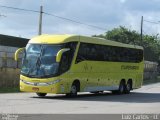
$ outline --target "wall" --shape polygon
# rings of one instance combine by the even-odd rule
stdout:
[[[9,68],[1,68],[0,71],[0,88],[5,87],[18,87],[19,85],[19,80],[20,70],[19,69]]]
[[[21,64],[20,59],[17,63],[14,59],[14,55],[15,51],[19,48],[15,47],[1,46],[0,47],[0,88],[5,87],[18,87],[19,85],[19,81],[20,69],[17,68],[20,68]]]

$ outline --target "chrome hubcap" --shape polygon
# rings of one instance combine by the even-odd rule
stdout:
[[[76,86],[73,85],[71,88],[71,92],[74,94],[75,94],[77,90],[76,91]]]
[[[123,85],[121,85],[120,90],[121,94],[124,90],[124,89]]]
[[[130,84],[127,84],[127,90],[130,91]]]

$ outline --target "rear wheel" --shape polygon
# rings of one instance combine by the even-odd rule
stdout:
[[[119,86],[119,91],[118,89],[119,94],[123,94],[125,90],[125,82],[123,81],[122,80]]]
[[[47,94],[48,93],[35,93],[40,97],[45,97]]]
[[[132,82],[130,81],[128,81],[125,87],[125,93],[128,94],[129,94],[132,88]]]
[[[120,83],[119,88],[120,89],[112,91],[113,94],[123,94],[125,91],[125,81],[122,80]]]

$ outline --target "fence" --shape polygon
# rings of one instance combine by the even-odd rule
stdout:
[[[19,69],[7,68],[1,68],[0,71],[0,88],[9,87],[18,87],[19,85],[19,80],[20,70]]]
[[[20,68],[21,66],[21,58],[17,61],[14,60],[14,52],[8,52],[0,51],[0,68]]]
[[[158,63],[156,62],[149,61],[145,61],[144,64],[144,80],[149,79],[156,79],[158,75]]]
[[[0,46],[0,88],[5,87],[15,87],[19,86],[19,81],[20,69],[19,69],[21,66],[21,58],[18,61],[17,63],[14,59],[14,54],[17,48],[13,47]],[[19,56],[21,57],[23,55]]]

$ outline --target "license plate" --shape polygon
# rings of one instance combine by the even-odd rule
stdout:
[[[33,87],[32,90],[35,91],[39,91],[39,88],[35,87]]]

